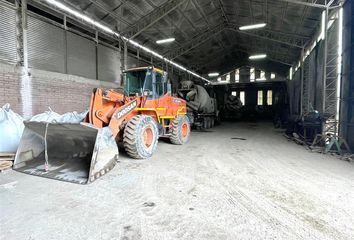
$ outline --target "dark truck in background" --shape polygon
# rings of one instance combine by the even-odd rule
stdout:
[[[188,116],[190,120],[191,126],[197,129],[208,129],[214,127],[215,124],[219,123],[219,112],[217,106],[216,98],[210,96],[207,90],[202,86],[195,83],[191,81],[182,81],[178,90],[178,96],[186,100],[187,102]]]

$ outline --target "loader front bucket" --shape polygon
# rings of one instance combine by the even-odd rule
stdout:
[[[13,168],[20,172],[70,182],[82,184],[87,184],[95,180],[109,171],[115,166],[118,156],[118,148],[111,131],[109,127],[98,129],[89,124],[83,123],[76,124],[66,123],[25,122],[25,128],[17,151]]]

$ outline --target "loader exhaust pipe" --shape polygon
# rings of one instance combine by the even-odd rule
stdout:
[[[109,171],[115,166],[118,156],[118,148],[110,128],[107,127],[99,129],[89,124],[85,123],[74,124],[70,123],[54,123],[32,122],[25,122],[25,128],[17,151],[13,168],[17,171],[33,175],[81,184],[88,184],[95,180]]]

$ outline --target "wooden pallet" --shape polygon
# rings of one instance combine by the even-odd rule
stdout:
[[[0,153],[0,172],[5,171],[3,170],[11,169],[13,165],[13,162],[15,158],[15,153]]]
[[[15,157],[15,153],[0,153],[0,161],[14,161]]]
[[[3,170],[11,169],[13,165],[13,161],[0,161],[0,172],[5,171]]]

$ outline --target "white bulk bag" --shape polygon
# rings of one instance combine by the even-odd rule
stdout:
[[[75,110],[74,112],[70,112],[62,114],[58,120],[59,123],[79,123],[83,121],[86,116],[88,112],[88,111],[83,112],[81,113],[77,113]]]
[[[24,129],[23,118],[19,115],[11,110],[10,108],[10,104],[6,103],[1,109],[0,107],[0,152],[7,153],[11,153],[16,152]]]
[[[54,122],[58,122],[61,116],[61,115],[55,112],[49,107],[49,111],[43,112],[45,113],[38,114],[34,116],[30,119],[30,121],[39,122],[47,122],[51,123]]]

